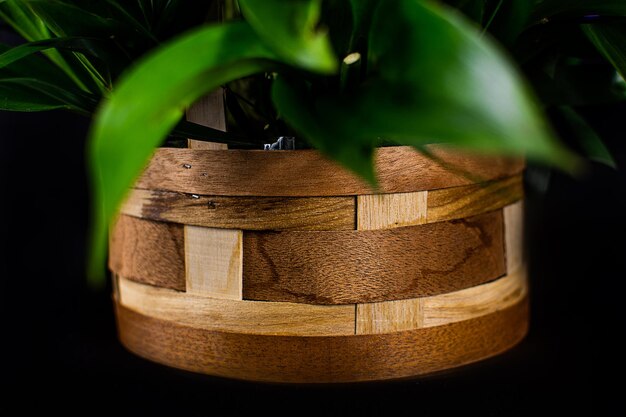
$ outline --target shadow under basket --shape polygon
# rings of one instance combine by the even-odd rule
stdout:
[[[356,177],[313,151],[271,151],[159,149],[123,206],[111,233],[110,265],[113,275],[119,337],[128,350],[155,362],[195,372],[247,380],[295,383],[324,383],[366,381],[412,377],[449,369],[491,357],[513,347],[528,331],[527,279],[522,250],[523,220],[523,161],[471,155],[432,146],[433,159],[407,147],[378,148],[375,159],[380,187],[375,191]]]

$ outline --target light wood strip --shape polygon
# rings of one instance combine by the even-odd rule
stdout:
[[[426,327],[439,326],[483,316],[507,308],[526,296],[527,291],[526,276],[526,269],[521,269],[512,274],[488,283],[450,293],[413,299],[363,304],[357,304],[357,334],[380,334]]]
[[[188,121],[226,132],[225,108],[222,88],[218,88],[217,90],[207,95],[199,100],[187,110],[186,117]],[[188,148],[199,150],[224,150],[228,149],[228,145],[226,144],[188,139]]]
[[[193,294],[201,294],[217,298],[238,300],[242,300],[242,230],[236,230],[209,228],[193,226],[185,226],[185,255],[186,277],[186,292]]]
[[[527,295],[527,280],[525,268],[521,268],[505,277],[489,283],[455,292],[421,299],[423,316],[422,321],[423,328],[443,325],[455,322],[467,320],[493,313],[499,311],[517,303]]]
[[[300,304],[222,300],[140,284],[120,277],[119,283],[122,305],[141,314],[158,319],[170,321],[193,328],[251,334],[315,336],[332,335],[354,335],[354,305],[336,306],[313,306]]]
[[[166,221],[190,225],[221,228],[251,230],[355,230],[355,197],[298,198],[272,197],[233,197],[192,195],[163,191],[132,189],[121,210],[123,214],[160,221]]]
[[[272,382],[309,383],[347,382],[392,379],[421,375],[457,367],[496,355],[514,346],[525,336],[528,328],[528,303],[525,299],[510,307],[492,314],[447,325],[386,334],[318,337],[252,335],[201,329],[143,315],[117,304],[118,330],[122,343],[130,350],[144,357],[166,365],[191,371],[232,378]]]
[[[357,197],[357,230],[369,230],[386,229],[421,224],[426,223],[428,191],[413,193],[403,193],[363,195]]]
[[[361,304],[357,304],[356,311],[356,334],[378,334],[417,329],[423,327],[422,318],[423,318],[421,298],[413,299]]]
[[[112,228],[110,238],[109,266],[112,271],[124,277],[149,284],[173,289],[181,291],[185,291],[185,264],[184,233],[182,225],[165,223],[135,218],[130,216],[120,215],[118,219]]]
[[[498,157],[477,156],[437,146],[429,147],[430,152],[435,155],[437,160],[426,156],[410,147],[396,146],[377,149],[375,155],[375,162],[379,187],[376,191],[355,175],[327,159],[315,150],[300,150],[285,152],[273,152],[249,150],[237,150],[221,151],[161,148],[156,151],[144,173],[138,181],[136,187],[144,189],[163,190],[199,195],[260,196],[268,197],[283,196],[306,197],[360,195],[366,194],[415,192],[478,183],[519,174],[524,168],[524,161]]]
[[[516,271],[524,262],[524,209],[523,200],[517,203],[504,208],[505,235],[506,261],[508,271]]]
[[[518,175],[504,179],[477,184],[430,191],[428,197],[427,222],[430,222],[463,218],[498,209],[514,203],[522,199],[524,194],[522,176]]]

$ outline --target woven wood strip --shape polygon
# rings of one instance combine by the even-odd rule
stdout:
[[[233,229],[252,230],[355,230],[355,197],[300,198],[292,197],[230,197],[193,195],[164,191],[133,189],[120,211],[124,214],[159,221],[165,221],[198,226]]]
[[[470,218],[387,230],[336,232],[244,232],[243,298],[248,300],[283,301],[317,304],[349,304],[406,299],[451,292],[481,284],[505,275],[505,267],[502,210]]]
[[[430,223],[446,220],[460,219],[496,210],[512,204],[523,198],[523,181],[521,175],[482,183],[414,193],[402,193],[367,195],[357,196],[357,229],[362,230],[370,230],[385,229]]]
[[[410,147],[395,147],[378,148],[375,157],[379,189],[375,190],[351,173],[325,158],[315,151],[299,151],[279,152],[232,150],[225,152],[216,150],[174,149],[161,148],[157,150],[136,186],[141,189],[162,190],[201,195],[277,197],[282,196],[302,197],[319,196],[339,196],[384,193],[416,192],[477,183],[519,174],[524,168],[524,161],[498,157],[475,156],[435,146],[429,147],[430,152],[437,158],[428,157]]]
[[[330,306],[319,306],[300,304],[226,300],[180,292],[134,282],[123,278],[119,278],[120,300],[121,305],[151,317],[173,321],[183,325],[197,328],[251,334],[290,335],[312,336],[329,335],[354,335],[355,323],[355,309],[353,305]]]
[[[117,299],[125,307],[150,317],[172,321],[179,324],[202,329],[251,334],[314,336],[389,333],[426,327],[439,326],[487,315],[506,308],[516,303],[526,295],[526,271],[521,271],[486,284],[442,295],[405,300],[358,304],[356,310],[353,305],[341,305],[325,306],[280,302],[238,301],[219,299],[175,291],[134,282],[123,278],[119,278],[119,295]]]
[[[199,329],[139,314],[118,304],[117,308],[118,328],[121,341],[130,350],[143,357],[177,368],[226,377],[261,381],[306,383],[343,382],[390,379],[426,374],[467,364],[501,353],[519,342],[527,332],[528,320],[527,299],[510,307],[482,317],[441,326],[387,334],[347,336],[309,337],[251,335]]]
[[[468,217],[499,209],[521,200],[524,196],[523,177],[519,175],[499,180],[465,186],[429,191],[427,202],[427,222],[457,219]]]
[[[412,299],[362,304],[357,304],[356,321],[356,334],[381,334],[426,327],[439,326],[487,315],[506,308],[518,302],[527,294],[526,271],[523,267],[515,272],[497,280],[484,284],[450,293],[433,296]]]
[[[186,289],[185,280],[185,263],[184,230],[182,225],[157,222],[121,215],[111,230],[109,258],[109,267],[115,274],[149,284],[182,291]]]

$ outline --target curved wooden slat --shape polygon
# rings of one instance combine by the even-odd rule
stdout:
[[[481,284],[505,275],[502,210],[465,219],[385,230],[334,232],[250,232],[244,234],[243,298],[248,300],[285,301],[315,304],[347,304],[407,299],[450,292]]]
[[[185,280],[185,266],[184,227],[181,225],[157,222],[121,215],[112,228],[110,236],[109,267],[116,274],[152,285],[184,291],[186,287]]]
[[[447,325],[387,334],[346,336],[308,337],[253,335],[199,329],[145,316],[117,304],[118,331],[121,341],[128,349],[143,357],[167,365],[191,371],[232,378],[261,381],[303,383],[347,382],[404,378],[456,367],[490,357],[509,349],[521,340],[527,332],[528,320],[528,305],[526,298],[515,305],[492,314]]]
[[[119,277],[120,304],[132,310],[153,318],[172,321],[182,325],[209,330],[217,330],[237,333],[254,334],[315,336],[328,335],[354,335],[354,316],[355,310],[353,305],[329,306],[319,306],[289,303],[279,303],[229,300],[212,298],[155,287],[135,282]]]
[[[450,293],[433,296],[412,299],[362,304],[357,304],[356,319],[356,334],[381,334],[426,327],[440,326],[460,321],[468,320],[493,313],[515,304],[525,297],[527,292],[526,283],[526,270],[522,268],[515,272],[497,280],[484,284]]]
[[[460,219],[500,209],[523,199],[523,181],[521,175],[481,183],[422,192],[363,195],[357,196],[357,229],[362,230],[372,230],[385,229],[430,223],[446,220]]]
[[[194,195],[164,191],[132,189],[120,213],[151,220],[172,222],[190,225],[219,228],[250,230],[355,230],[355,197],[302,198],[290,197],[231,197]]]
[[[522,176],[518,175],[509,178],[472,185],[429,191],[427,201],[427,222],[439,221],[463,218],[476,215],[505,207],[523,199],[524,193]]]
[[[377,149],[375,160],[379,189],[375,190],[356,176],[325,158],[315,151],[300,151],[278,152],[239,150],[225,151],[164,148],[157,150],[135,187],[144,189],[162,190],[201,195],[281,197],[342,196],[381,193],[415,192],[477,183],[519,174],[524,168],[524,161],[498,157],[488,157],[472,155],[435,146],[428,148],[435,158],[426,156],[410,147],[396,146]]]
[[[303,336],[319,336],[386,333],[428,327],[439,326],[487,315],[506,308],[520,301],[526,294],[526,280],[525,271],[521,271],[486,284],[442,295],[405,300],[363,304],[358,304],[356,310],[353,305],[339,305],[325,306],[278,302],[238,301],[211,298],[138,283],[120,277],[118,302],[125,307],[149,317],[170,321],[183,325],[201,329],[223,331],[236,333]]]
[[[523,198],[523,185],[521,175],[483,183],[442,189],[427,192],[382,194],[351,197],[231,197],[195,195],[155,190],[132,189],[120,212],[124,214],[146,219],[207,227],[248,230],[354,230],[357,221],[359,230],[374,230],[408,226],[469,217],[502,208]]]

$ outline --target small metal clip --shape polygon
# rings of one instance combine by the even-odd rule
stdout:
[[[264,144],[264,150],[295,150],[295,137],[289,137],[283,136],[278,138],[276,142],[272,144]]]

